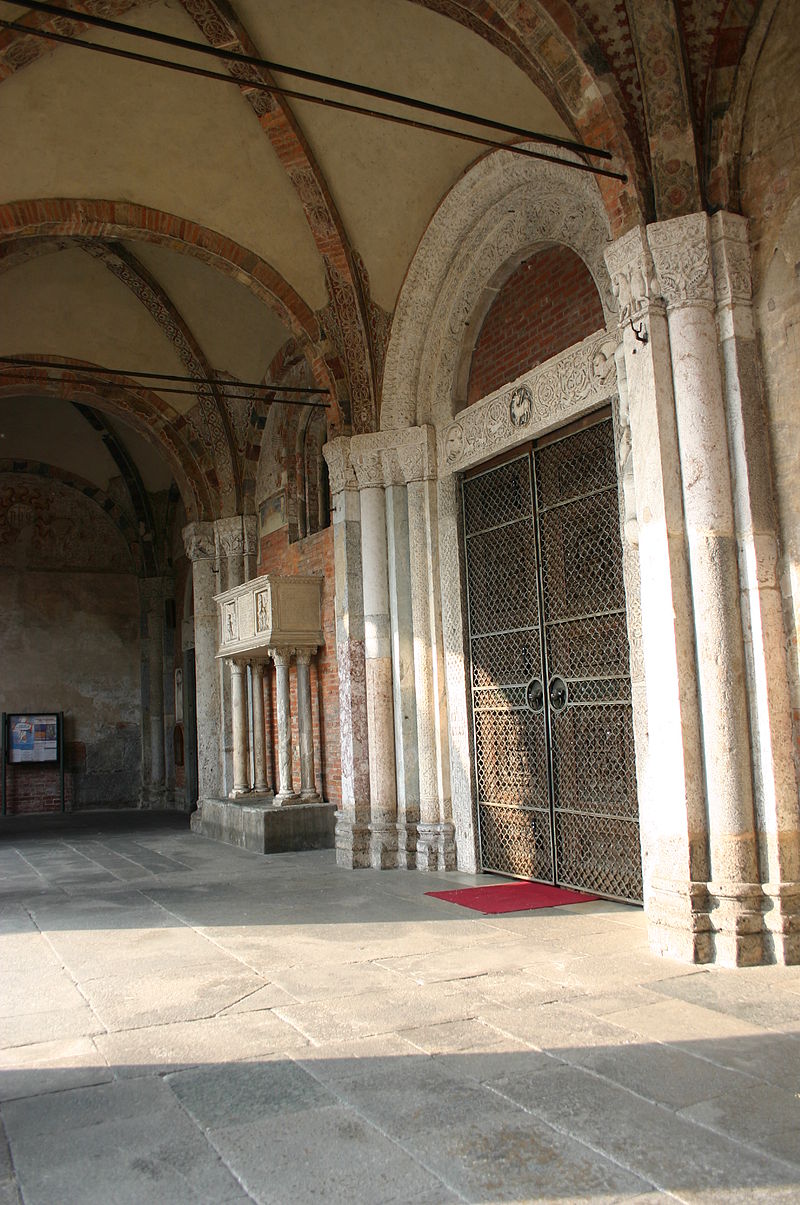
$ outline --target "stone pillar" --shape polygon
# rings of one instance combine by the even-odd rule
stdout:
[[[165,748],[164,725],[164,660],[163,656],[164,644],[164,592],[162,579],[146,579],[143,585],[145,600],[148,643],[147,648],[149,691],[148,696],[150,765],[147,785],[143,790],[142,804],[154,808],[163,807],[165,799]]]
[[[245,580],[245,535],[244,518],[241,514],[215,520],[214,529],[217,557],[218,577],[216,593],[241,585]],[[228,794],[235,789],[235,775],[233,769],[233,730],[231,692],[232,686],[229,659],[219,659],[217,671],[219,678],[219,707],[218,730],[223,793]]]
[[[649,733],[639,794],[645,901],[651,945],[661,953],[702,963],[714,956],[709,930],[707,884],[709,872],[696,671],[692,600],[687,555],[669,343],[664,307],[655,285],[653,264],[643,231],[636,227],[607,249],[606,259],[618,303],[628,395],[641,583],[642,645]]]
[[[332,521],[334,545],[336,649],[339,684],[339,709],[342,805],[336,824],[336,865],[347,868],[369,866],[369,817],[370,795],[367,737],[367,719],[364,642],[364,618],[361,561],[361,525],[358,489],[349,454],[350,439],[340,437],[325,445],[323,452],[328,466],[333,505]]]
[[[254,660],[251,665],[253,704],[253,732],[254,776],[253,791],[263,795],[268,792],[269,788],[267,777],[264,698],[264,663],[259,660]]]
[[[371,437],[355,437],[351,442],[351,456],[360,489],[362,574],[365,632],[365,656],[370,795],[370,864],[377,869],[395,866],[397,859],[397,802],[395,772],[393,692],[388,580],[386,514],[383,480],[383,469],[379,451],[358,449],[358,443]]]
[[[195,522],[185,526],[182,533],[187,555],[192,565],[193,593],[198,779],[198,805],[201,809],[204,799],[220,798],[221,790],[219,727],[220,723],[220,670],[216,660],[218,633],[218,609],[213,596],[219,592],[215,571],[216,550],[213,523]]]
[[[310,679],[310,662],[315,650],[298,648],[295,653],[300,763],[301,799],[305,802],[320,802],[320,796],[316,789],[314,765],[314,750]]]
[[[416,718],[420,806],[416,859],[417,868],[423,870],[446,870],[455,868],[454,828],[451,818],[445,724],[444,719],[445,691],[441,622],[436,590],[439,573],[438,559],[435,434],[432,428],[413,429],[399,449],[400,461],[407,481],[411,598]]]
[[[800,957],[800,817],[792,750],[791,701],[785,651],[785,634],[777,567],[779,558],[778,528],[761,387],[760,367],[752,309],[750,255],[747,219],[719,211],[710,221],[717,328],[722,354],[723,388],[731,462],[750,722],[753,743],[753,776],[760,877],[765,897],[765,957],[777,962],[797,962]]]
[[[417,828],[419,821],[419,784],[414,669],[414,644],[411,602],[408,507],[406,486],[396,455],[384,453],[383,460],[387,483],[386,492],[388,576],[393,670],[393,697],[397,803],[398,867],[409,868],[416,867],[417,845]]]
[[[246,667],[242,663],[229,659],[232,690],[233,767],[233,786],[229,794],[229,798],[237,798],[250,792],[249,772],[248,727],[246,677]]]
[[[293,802],[298,798],[293,789],[291,716],[289,670],[293,649],[271,649],[270,653],[276,666],[276,710],[278,754],[278,789],[275,799],[276,804],[285,804]]]
[[[710,902],[716,959],[735,966],[763,961],[762,894],[758,876],[744,654],[730,466],[716,327],[708,216],[701,213],[654,224],[647,231],[661,293],[666,300],[684,506],[694,612],[711,867]]]

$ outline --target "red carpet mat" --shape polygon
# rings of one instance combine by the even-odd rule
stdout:
[[[598,898],[594,895],[529,881],[518,881],[511,883],[504,883],[481,887],[459,889],[441,892],[428,892],[424,894],[475,910],[488,915],[548,908],[592,901]]]

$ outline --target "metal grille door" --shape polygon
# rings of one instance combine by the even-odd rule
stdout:
[[[641,900],[642,891],[629,665],[612,421],[606,420],[471,477],[463,485],[475,759],[482,864],[485,869],[567,885],[622,899]]]

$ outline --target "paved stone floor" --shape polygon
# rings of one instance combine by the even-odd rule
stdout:
[[[0,1204],[111,1205],[265,1202],[427,1203],[554,1202],[800,1202],[800,969],[704,970],[657,959],[647,952],[642,912],[608,902],[490,918],[425,896],[424,891],[476,881],[471,876],[337,870],[331,852],[264,857],[212,843],[187,831],[185,820],[157,823],[148,819],[4,835],[0,845],[0,1081],[5,1141],[0,1142]]]

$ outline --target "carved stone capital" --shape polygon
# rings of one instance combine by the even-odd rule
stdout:
[[[696,213],[647,226],[647,238],[652,254],[660,291],[665,298],[668,308],[700,303],[714,303],[714,286],[712,277],[709,232],[709,219],[705,213]]]
[[[244,515],[242,520],[244,543],[244,548],[247,553],[256,553],[258,546],[258,520],[256,515]]]
[[[298,647],[295,651],[295,657],[297,665],[302,665],[309,666],[313,657],[316,652],[316,647]]]
[[[245,665],[241,662],[232,658],[226,658],[226,663],[229,667],[232,675],[237,676],[244,674],[245,670]]]
[[[735,303],[750,303],[752,294],[751,256],[747,218],[719,210],[711,219],[710,225],[711,241],[711,251],[715,296],[718,304]]]
[[[351,441],[349,437],[341,436],[327,442],[323,448],[323,455],[328,466],[330,487],[332,494],[336,495],[346,489],[357,489],[357,484],[350,457],[350,447]]]
[[[370,444],[361,444],[367,437],[354,437],[351,443],[351,460],[359,489],[382,487],[384,483],[384,471],[380,448],[374,446]]]
[[[424,426],[390,431],[385,431],[354,437],[351,442],[351,456],[360,489],[378,486],[401,485],[411,481],[435,479],[437,463],[435,433],[433,427]]]
[[[639,316],[649,303],[658,300],[660,296],[651,254],[643,229],[639,227],[634,227],[610,246],[605,253],[606,264],[611,278],[613,292],[618,301],[620,326]]]
[[[187,557],[192,562],[202,560],[214,560],[216,552],[213,523],[196,521],[186,525],[181,532]]]
[[[277,667],[289,669],[292,657],[295,653],[294,648],[288,647],[283,648],[269,648],[268,652]]]
[[[226,518],[216,520],[214,526],[220,555],[227,558],[231,558],[244,555],[245,549],[245,537],[243,525],[243,516],[237,515]]]

